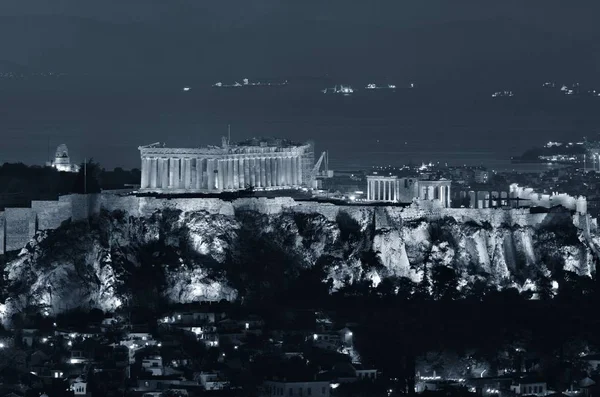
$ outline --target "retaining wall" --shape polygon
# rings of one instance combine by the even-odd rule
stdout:
[[[460,222],[474,221],[479,223],[488,221],[494,228],[503,224],[526,226],[533,226],[541,224],[548,214],[543,213],[531,214],[528,209],[506,209],[494,208],[470,209],[442,208],[434,203],[422,202],[406,207],[386,207],[339,205],[329,203],[298,201],[288,197],[264,198],[242,198],[232,201],[224,201],[217,198],[186,198],[168,199],[148,197],[121,196],[107,193],[85,195],[77,194],[60,197],[58,201],[33,201],[30,208],[7,208],[4,212],[0,212],[0,254],[10,251],[23,249],[38,230],[54,230],[67,220],[79,221],[100,213],[101,209],[109,211],[123,211],[130,216],[139,217],[148,216],[159,210],[171,209],[185,211],[204,211],[209,213],[233,216],[238,211],[255,211],[271,215],[275,215],[287,211],[318,214],[334,222],[341,211],[363,224],[369,224],[366,220],[375,218],[377,228],[398,228],[405,222],[417,219],[438,219],[449,215]],[[580,228],[596,230],[597,226],[594,219],[574,219],[574,224]]]

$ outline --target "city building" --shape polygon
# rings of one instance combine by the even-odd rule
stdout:
[[[141,192],[176,193],[234,191],[250,188],[261,190],[270,190],[293,189],[313,186],[314,151],[312,143],[301,144],[282,139],[251,139],[231,146],[227,139],[223,138],[221,147],[212,146],[201,148],[167,148],[159,144],[155,144],[139,147],[141,158]]]
[[[489,179],[489,172],[486,170],[480,169],[476,169],[474,172],[474,180],[475,182],[480,184],[484,184],[488,183]]]
[[[327,381],[315,381],[295,382],[282,380],[280,381],[266,381],[264,384],[263,396],[273,397],[277,396],[290,397],[330,397],[330,383]]]
[[[62,172],[79,172],[80,167],[75,164],[71,164],[71,162],[67,146],[64,144],[62,144],[57,147],[54,160],[46,163],[46,166],[52,167]]]
[[[436,180],[423,180],[415,178],[399,178],[395,176],[367,175],[367,201],[379,201],[395,203],[410,203],[415,199],[431,201],[439,201],[443,207],[451,207],[451,197],[450,193],[451,181],[446,179]]]

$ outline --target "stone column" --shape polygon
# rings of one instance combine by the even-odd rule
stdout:
[[[277,172],[278,186],[283,186],[285,185],[284,172],[284,162],[282,157],[278,157],[277,160]]]
[[[451,206],[451,187],[450,183],[447,187],[447,208],[450,208]]]
[[[189,189],[191,184],[191,159],[187,158],[183,158],[182,161],[183,172],[182,173],[183,177],[182,186],[183,189]]]
[[[287,157],[286,160],[287,160],[286,177],[288,186],[292,186],[293,185],[293,181],[292,176],[293,178],[292,169],[292,157]]]
[[[264,187],[264,182],[263,175],[264,177],[263,170],[263,157],[259,157],[255,159],[255,171],[256,175],[255,177],[257,181],[257,186],[262,187]]]
[[[150,158],[149,163],[150,167],[150,170],[149,175],[150,173],[149,182],[150,188],[156,188],[157,178],[157,163],[156,158]]]
[[[180,161],[180,182],[179,186],[181,189],[185,189],[187,184],[187,172],[188,174],[187,165],[188,165],[186,160],[188,159],[184,158],[181,158]]]
[[[256,187],[256,182],[254,168],[255,164],[255,160],[254,158],[251,158],[247,159],[248,163],[248,179],[249,183],[252,187]]]
[[[297,184],[297,176],[296,161],[296,157],[291,157],[290,160],[290,169],[291,181],[291,185],[296,186]]]
[[[164,163],[163,168],[163,189],[168,189],[169,187],[170,182],[169,177],[170,166],[170,162],[169,158],[165,158],[164,160],[163,158]]]
[[[196,158],[195,161],[195,175],[194,186],[196,190],[199,190],[203,188],[204,165],[204,159],[200,158]]]
[[[175,165],[176,159],[172,157],[168,159],[169,163],[169,181],[168,185],[169,189],[173,189],[176,188],[175,181]]]
[[[303,160],[301,156],[299,156],[298,159],[297,164],[298,162],[298,184],[299,186],[303,186],[304,184],[303,165]]]
[[[141,176],[140,187],[141,189],[145,189],[148,183],[148,179],[147,176],[146,171],[148,167],[146,158],[141,158]]]
[[[163,171],[164,163],[162,158],[158,158],[156,159],[157,165],[157,175],[156,188],[162,188],[163,176]]]
[[[194,158],[189,158],[190,164],[190,176],[189,189],[194,190],[196,190],[198,182],[197,183],[198,175],[198,160]]]
[[[372,181],[373,185],[373,198],[372,196],[373,201],[377,201],[378,197],[378,190],[377,192],[378,186],[378,181],[376,180],[374,180]]]
[[[215,172],[214,174],[215,168],[215,160],[213,159],[207,159],[206,169],[207,177],[207,189],[210,190],[214,190],[215,186]]]
[[[220,191],[224,190],[225,174],[225,167],[224,160],[220,159],[217,159],[217,171],[218,169],[217,176],[217,180],[216,184],[217,186],[217,190],[221,190]]]
[[[370,199],[370,182],[367,178],[367,201],[371,200]]]
[[[271,162],[271,158],[266,156],[265,161],[265,186],[267,187],[271,187],[272,185],[272,177]]]
[[[248,186],[253,186],[253,184],[251,180],[251,171],[250,173],[251,167],[251,159],[249,158],[245,158],[244,161],[244,176],[245,184]]]
[[[240,187],[239,168],[239,160],[236,156],[232,159],[233,167],[233,188],[235,189],[239,189]]]
[[[245,173],[245,160],[242,156],[238,160],[238,174],[239,186],[242,190],[246,188]]]

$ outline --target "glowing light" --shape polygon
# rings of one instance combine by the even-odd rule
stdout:
[[[338,383],[332,383],[331,386],[332,389],[334,389],[338,388],[340,384]]]
[[[190,90],[190,87],[185,87],[184,86],[183,91],[187,91],[186,92]]]
[[[0,349],[5,347],[5,344],[1,342],[0,343]]]

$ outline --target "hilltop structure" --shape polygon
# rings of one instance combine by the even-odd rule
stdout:
[[[59,171],[66,172],[79,172],[80,167],[75,164],[71,164],[71,162],[66,144],[62,144],[57,147],[54,160],[46,163],[46,165],[54,168]]]
[[[302,144],[282,139],[251,139],[231,146],[227,138],[223,138],[221,147],[211,146],[200,148],[167,148],[162,144],[157,143],[139,147],[141,159],[141,192],[180,193],[235,191],[250,188],[261,190],[276,190],[309,187],[313,184],[314,151],[312,142]]]

